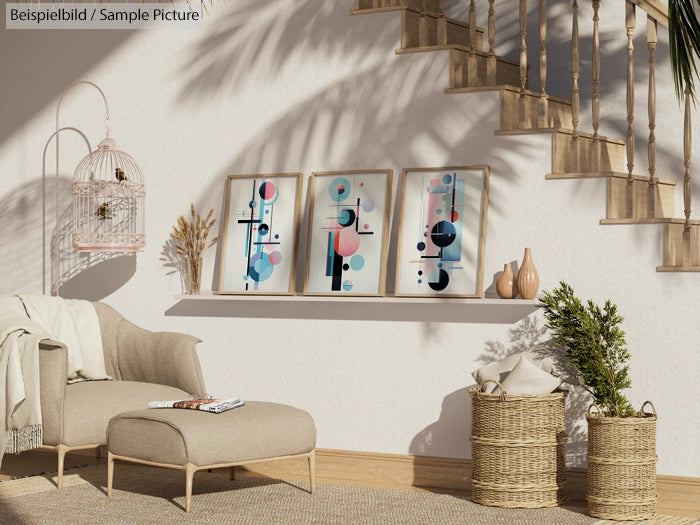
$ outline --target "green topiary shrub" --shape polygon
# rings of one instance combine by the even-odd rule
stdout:
[[[592,394],[596,405],[603,411],[604,415],[614,417],[628,417],[634,414],[631,404],[621,391],[631,386],[628,363],[630,355],[626,347],[625,334],[621,327],[623,319],[617,312],[617,306],[608,299],[602,309],[589,299],[585,305],[575,295],[572,287],[561,281],[558,287],[549,292],[544,290],[539,306],[543,308],[547,327],[552,331],[554,343],[565,348],[568,364],[579,373],[582,386]]]

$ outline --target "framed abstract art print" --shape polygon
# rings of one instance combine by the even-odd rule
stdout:
[[[392,170],[369,170],[367,171],[321,172],[313,173],[311,178],[307,262],[307,270],[304,288],[305,295],[333,295],[378,296],[384,295],[391,192]]]
[[[404,169],[402,173],[402,206],[397,258],[396,296],[483,297],[483,269],[488,202],[489,166],[462,166],[453,167]]]
[[[295,287],[295,274],[302,177],[302,173],[282,173],[284,174],[232,175],[227,178],[225,223],[223,229],[220,265],[219,294],[293,294]]]

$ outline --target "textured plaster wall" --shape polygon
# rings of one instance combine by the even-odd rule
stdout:
[[[57,97],[75,79],[89,79],[102,86],[111,104],[113,136],[140,162],[147,179],[147,249],[141,254],[102,261],[63,254],[61,271],[76,274],[64,285],[64,295],[105,301],[145,328],[188,332],[204,339],[198,347],[209,393],[289,403],[307,409],[317,420],[319,447],[462,458],[470,457],[469,372],[479,365],[548,339],[539,313],[514,321],[502,310],[456,309],[448,312],[418,301],[406,307],[365,304],[259,303],[235,300],[213,304],[174,300],[183,287],[167,245],[171,224],[194,202],[200,211],[213,207],[221,220],[226,174],[303,171],[305,196],[311,171],[393,168],[396,187],[402,167],[483,164],[492,166],[485,262],[485,286],[490,294],[504,262],[521,262],[525,246],[530,246],[545,290],[566,279],[583,298],[614,299],[623,315],[632,357],[630,398],[637,407],[650,398],[658,411],[658,472],[663,474],[700,477],[700,452],[687,444],[700,442],[700,417],[697,411],[700,331],[697,274],[665,274],[654,271],[662,259],[662,230],[657,226],[599,226],[606,209],[603,181],[544,181],[551,163],[547,136],[498,137],[498,94],[447,95],[448,53],[394,55],[400,44],[400,14],[349,16],[352,1],[291,0],[243,0],[216,5],[204,28],[195,31],[23,32],[0,31],[0,97],[0,293],[40,293],[50,280],[50,259],[42,261],[42,151],[54,128]],[[625,38],[622,30],[623,6],[610,5],[603,20],[602,133],[623,137],[626,127],[624,111]],[[682,180],[682,118],[667,72],[667,58],[659,58],[658,176]],[[61,110],[61,125],[80,127],[94,144],[102,138],[103,104],[94,91],[81,87],[70,93]],[[568,3],[551,2],[550,40],[555,43],[549,59],[551,92],[563,96],[568,92]],[[585,463],[585,395],[572,392],[569,413],[569,464],[579,466]],[[61,214],[70,203],[70,176],[86,149],[76,137],[61,138]],[[499,1],[499,53],[517,56],[516,11]],[[638,173],[646,171],[646,73],[638,79]],[[46,250],[55,228],[53,179],[55,151],[49,147]],[[205,257],[204,288],[217,287],[218,248],[210,248]],[[537,32],[532,12],[530,62],[533,87],[537,85]],[[582,82],[582,127],[589,126],[590,88]],[[642,33],[635,40],[640,71],[647,55]],[[590,13],[582,8],[581,35],[590,35]],[[389,258],[395,260],[397,224],[393,223]],[[298,276],[303,276],[305,213]],[[589,55],[582,51],[582,74],[590,69]],[[683,210],[679,190],[676,209]],[[668,53],[663,41],[658,54]]]

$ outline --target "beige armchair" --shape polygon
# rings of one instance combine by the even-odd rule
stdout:
[[[62,488],[65,454],[73,450],[95,448],[106,444],[106,429],[111,418],[123,412],[144,408],[149,401],[177,399],[206,393],[200,365],[195,346],[201,340],[188,335],[169,332],[152,332],[138,327],[127,320],[112,308],[102,303],[94,303],[100,323],[106,370],[114,381],[90,381],[67,384],[68,356],[66,346],[42,344],[40,351],[40,376],[43,437],[43,448],[58,452],[58,487]]]

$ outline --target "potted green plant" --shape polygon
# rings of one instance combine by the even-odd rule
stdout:
[[[551,291],[544,291],[539,306],[543,308],[546,324],[553,336],[553,343],[564,348],[568,365],[578,373],[580,385],[592,394],[593,402],[588,411],[588,467],[587,508],[590,515],[604,519],[626,520],[647,519],[656,515],[656,413],[651,402],[645,402],[639,412],[635,412],[623,391],[631,386],[629,374],[629,353],[622,325],[623,319],[614,303],[607,300],[602,308],[590,299],[585,303],[576,296],[572,287],[563,281]],[[651,405],[652,413],[643,412],[647,404]]]

